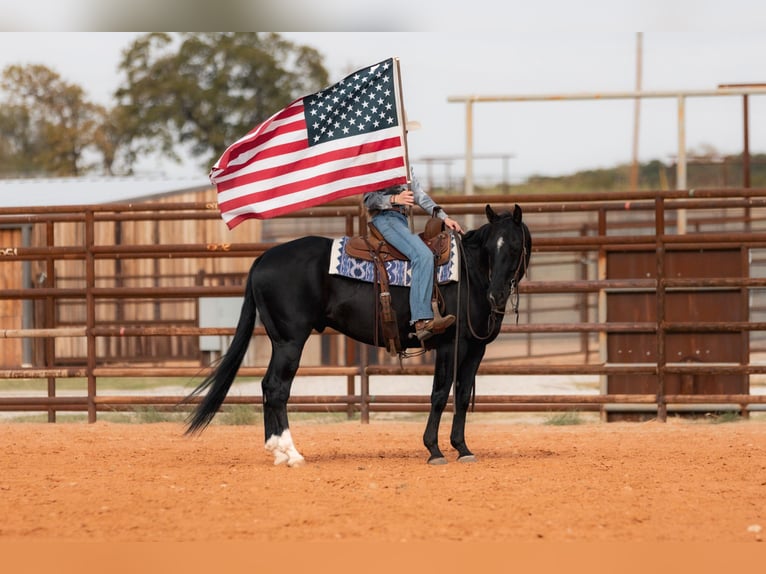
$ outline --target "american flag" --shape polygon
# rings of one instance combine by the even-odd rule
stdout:
[[[397,69],[398,61],[392,58],[353,73],[334,85],[297,100],[256,127],[226,150],[210,171],[210,179],[217,188],[220,215],[230,229],[249,218],[266,219],[354,194],[359,194],[406,182],[405,139]]]

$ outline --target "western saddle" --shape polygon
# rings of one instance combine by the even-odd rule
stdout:
[[[388,276],[385,266],[386,262],[392,260],[408,261],[408,258],[387,242],[372,222],[368,222],[369,234],[351,237],[345,242],[345,251],[350,257],[374,262],[376,290],[379,294],[376,315],[375,341],[377,345],[378,329],[376,324],[380,323],[388,352],[393,356],[400,355],[402,350],[396,316],[391,306]],[[435,267],[435,274],[438,267],[448,261],[450,256],[451,234],[445,230],[443,221],[437,217],[431,217],[427,222],[424,231],[418,234],[434,255]],[[441,298],[435,276],[433,284],[434,293],[432,300],[435,314],[439,314],[439,303]]]

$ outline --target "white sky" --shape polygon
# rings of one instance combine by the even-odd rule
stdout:
[[[422,123],[422,129],[409,135],[410,158],[415,162],[424,156],[453,156],[465,152],[465,107],[461,104],[447,102],[447,97],[472,94],[503,95],[625,91],[636,88],[636,33],[618,28],[613,32],[585,31],[516,32],[497,30],[474,32],[291,32],[283,34],[295,42],[316,47],[323,55],[333,83],[353,70],[395,55],[401,59],[404,95],[408,116]],[[553,175],[629,162],[632,154],[633,101],[621,101],[478,104],[474,110],[476,154],[513,154],[510,164],[511,182],[538,173]],[[650,90],[714,89],[719,83],[766,83],[766,32],[756,32],[744,27],[744,31],[644,32],[643,37],[643,89]],[[84,88],[92,99],[107,105],[120,82],[117,67],[121,52],[136,33],[0,32],[0,71],[10,64],[43,63]],[[688,99],[686,106],[687,149],[709,146],[724,154],[742,152],[742,97]],[[676,100],[646,100],[641,104],[640,160],[656,159],[667,161],[677,152],[677,123]],[[766,96],[750,97],[750,152],[766,152]],[[158,158],[141,164],[147,170],[162,170],[171,175],[207,174],[207,168],[191,163],[180,167]],[[500,160],[478,160],[475,169],[478,180],[501,171]],[[452,177],[463,173],[463,164],[457,161],[448,171]],[[668,17],[679,18],[671,9]]]

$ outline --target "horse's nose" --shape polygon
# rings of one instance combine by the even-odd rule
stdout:
[[[497,302],[495,298],[494,294],[491,293],[487,295],[492,308],[496,308],[497,306]]]

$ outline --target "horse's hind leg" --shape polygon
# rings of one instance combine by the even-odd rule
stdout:
[[[285,343],[273,342],[271,359],[266,373],[262,381],[265,439],[265,448],[274,455],[274,465],[285,463],[289,466],[300,466],[305,462],[303,457],[295,447],[289,428],[287,413],[287,404],[293,379],[298,368],[303,347],[303,343]]]

